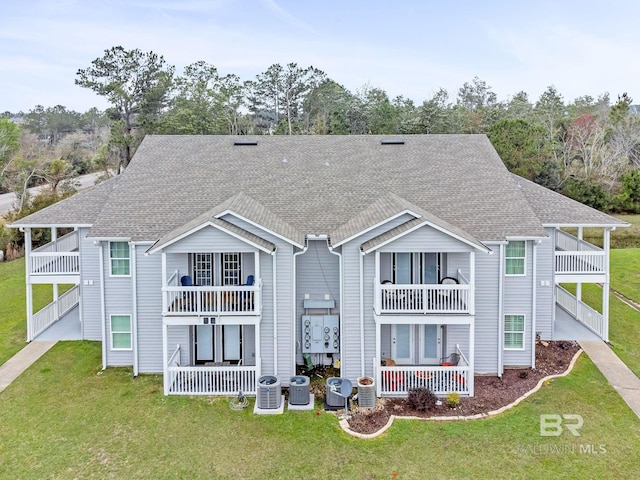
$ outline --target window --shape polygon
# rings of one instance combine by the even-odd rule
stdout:
[[[112,276],[130,276],[130,252],[128,242],[110,242],[110,251],[111,273]]]
[[[524,315],[505,315],[504,328],[504,349],[515,350],[521,350],[525,348],[524,343],[525,319]]]
[[[505,259],[506,257],[505,271],[506,275],[525,275],[525,260],[526,252],[525,241],[511,241],[507,243]]]
[[[112,350],[132,350],[131,319],[130,315],[111,315],[111,326]]]

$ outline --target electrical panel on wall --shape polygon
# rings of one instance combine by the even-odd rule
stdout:
[[[339,315],[302,315],[302,353],[339,353]]]

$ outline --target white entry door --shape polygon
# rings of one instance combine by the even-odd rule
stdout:
[[[241,358],[241,329],[240,325],[225,325],[223,328],[223,361],[233,361],[238,362]]]
[[[420,349],[419,347],[420,355],[420,364],[427,364],[436,365],[440,363],[441,355],[441,330],[440,325],[422,325],[417,327],[420,329]]]
[[[399,365],[405,365],[414,363],[414,352],[413,325],[405,324],[398,324],[392,326],[392,359]]]

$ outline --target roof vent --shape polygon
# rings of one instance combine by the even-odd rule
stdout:
[[[234,141],[234,146],[257,146],[258,143],[257,140],[247,140],[243,141]]]
[[[405,143],[406,142],[402,139],[384,139],[380,141],[381,145],[404,145]]]

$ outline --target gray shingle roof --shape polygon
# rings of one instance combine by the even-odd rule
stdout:
[[[516,175],[512,174],[515,184],[523,193],[534,212],[538,217],[543,225],[572,226],[630,226],[627,223],[569,198]]]
[[[486,137],[482,135],[409,135],[402,137],[404,144],[382,145],[381,141],[389,137],[373,136],[275,136],[253,137],[205,136],[146,136],[129,166],[110,190],[103,208],[92,206],[73,218],[93,219],[90,236],[100,238],[129,238],[140,241],[157,241],[203,214],[229,210],[299,244],[307,234],[328,235],[337,243],[405,205],[413,205],[477,241],[503,240],[509,237],[545,237],[541,223]],[[49,223],[59,223],[59,219],[73,217],[66,209],[67,202],[76,200],[79,194],[54,209],[30,216]],[[240,139],[257,141],[257,146],[233,146]]]
[[[116,177],[91,187],[87,188],[64,200],[36,212],[28,216],[13,222],[10,226],[27,226],[36,227],[53,225],[64,226],[69,226],[92,225],[99,215],[102,208],[116,187],[120,177]]]

